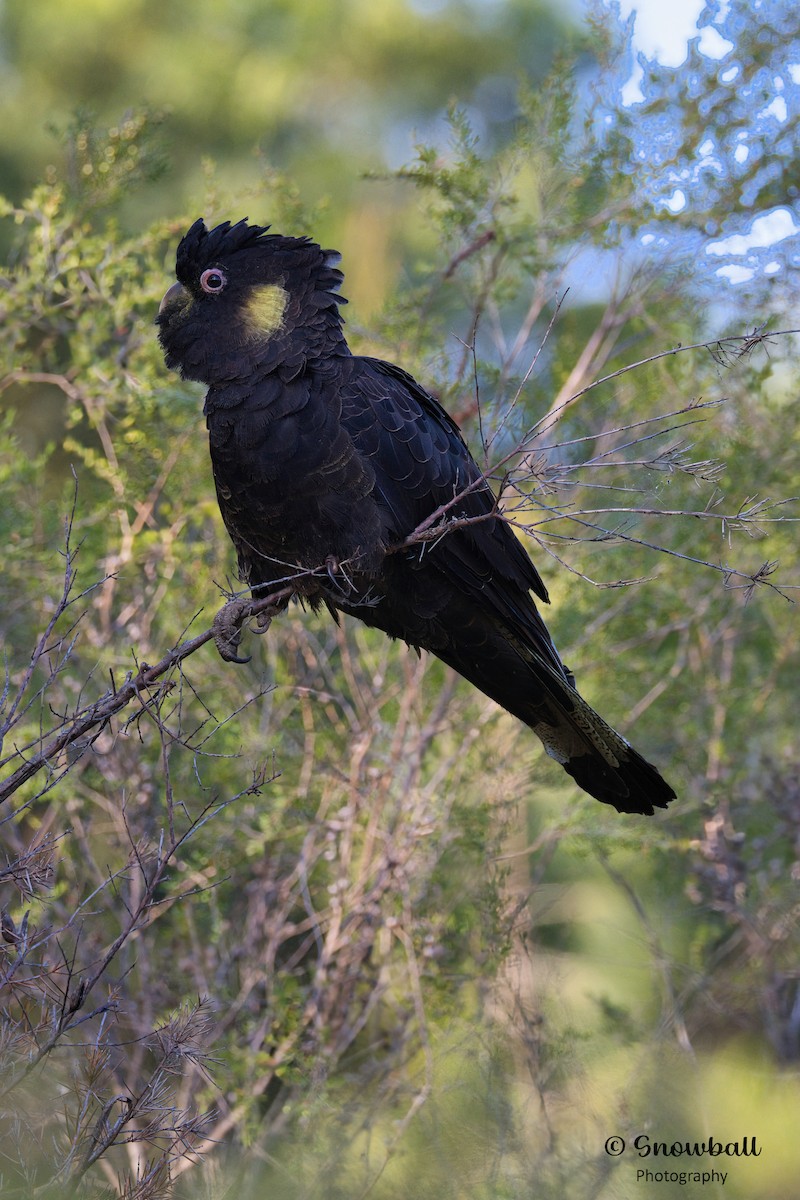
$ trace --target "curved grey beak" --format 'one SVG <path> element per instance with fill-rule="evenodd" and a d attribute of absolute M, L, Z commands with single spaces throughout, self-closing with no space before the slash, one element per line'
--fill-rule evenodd
<path fill-rule="evenodd" d="M 167 307 L 176 303 L 185 304 L 189 298 L 189 294 L 181 283 L 177 282 L 170 286 L 160 303 L 158 312 L 160 316 Z"/>

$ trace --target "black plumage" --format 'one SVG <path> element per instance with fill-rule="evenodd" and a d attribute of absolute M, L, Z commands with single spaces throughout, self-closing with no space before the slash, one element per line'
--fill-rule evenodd
<path fill-rule="evenodd" d="M 659 773 L 585 703 L 560 659 L 530 593 L 547 603 L 547 589 L 518 539 L 496 512 L 496 502 L 449 414 L 408 374 L 392 364 L 351 354 L 342 331 L 339 256 L 307 239 L 271 235 L 265 227 L 225 223 L 210 231 L 198 220 L 179 243 L 176 278 L 161 304 L 157 325 L 168 366 L 208 385 L 205 407 L 215 483 L 222 516 L 238 553 L 240 577 L 260 596 L 297 577 L 297 591 L 315 607 L 324 604 L 436 655 L 535 731 L 549 752 L 588 793 L 624 812 L 651 813 L 675 797 Z M 433 541 L 399 547 L 440 508 L 447 519 L 474 518 Z"/>

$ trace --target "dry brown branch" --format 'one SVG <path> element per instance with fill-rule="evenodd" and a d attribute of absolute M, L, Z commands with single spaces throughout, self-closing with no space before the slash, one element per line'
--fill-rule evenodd
<path fill-rule="evenodd" d="M 167 684 L 158 685 L 160 679 L 215 637 L 214 626 L 184 641 L 168 652 L 155 664 L 142 663 L 135 674 L 131 671 L 119 688 L 113 684 L 100 698 L 64 719 L 58 731 L 42 739 L 42 745 L 17 751 L 11 758 L 21 757 L 24 761 L 0 783 L 0 803 L 6 800 L 38 772 L 54 764 L 62 752 L 74 747 L 78 755 L 84 753 L 114 717 L 136 700 L 144 712 L 158 703 Z M 297 594 L 297 587 L 288 586 L 266 597 L 244 601 L 241 613 L 243 619 L 255 617 Z M 303 579 L 315 573 L 309 572 L 297 578 Z"/>

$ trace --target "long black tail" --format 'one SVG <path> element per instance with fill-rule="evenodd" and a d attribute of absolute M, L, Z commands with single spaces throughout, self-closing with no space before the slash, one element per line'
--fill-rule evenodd
<path fill-rule="evenodd" d="M 561 710 L 555 741 L 545 741 L 545 747 L 584 790 L 602 802 L 612 805 L 620 812 L 652 815 L 655 808 L 666 808 L 676 793 L 651 763 L 644 758 L 594 711 L 574 689 L 565 690 L 563 699 L 557 706 Z M 541 737 L 541 725 L 532 724 L 532 728 Z M 545 733 L 551 738 L 549 727 Z"/>
<path fill-rule="evenodd" d="M 338 599 L 329 607 L 345 609 L 361 620 L 411 644 L 429 650 L 533 730 L 542 741 L 548 754 L 561 764 L 583 790 L 621 812 L 651 815 L 675 798 L 675 792 L 656 770 L 594 711 L 576 691 L 573 678 L 562 663 L 539 614 L 528 600 L 516 610 L 508 604 L 506 621 L 451 587 L 449 580 L 444 588 L 440 577 L 414 572 L 395 589 L 387 589 L 379 604 L 346 604 Z"/>
<path fill-rule="evenodd" d="M 464 677 L 531 728 L 542 741 L 548 754 L 559 763 L 584 791 L 621 812 L 652 815 L 655 808 L 665 808 L 676 794 L 656 769 L 590 707 L 573 686 L 572 677 L 556 658 L 544 658 L 539 652 L 516 638 L 498 624 L 489 629 L 484 625 L 480 638 L 473 622 L 471 631 L 463 627 L 460 636 L 435 652 Z"/>

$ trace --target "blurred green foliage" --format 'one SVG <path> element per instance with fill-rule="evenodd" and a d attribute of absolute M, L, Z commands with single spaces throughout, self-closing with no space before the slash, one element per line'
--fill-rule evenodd
<path fill-rule="evenodd" d="M 376 5 L 365 0 L 243 1 L 237 3 L 127 0 L 99 4 L 80 0 L 68 8 L 45 0 L 34 8 L 11 0 L 0 12 L 0 29 L 7 67 L 0 80 L 4 119 L 0 166 L 3 191 L 20 201 L 54 158 L 53 132 L 63 132 L 76 108 L 108 126 L 147 104 L 153 113 L 168 114 L 170 179 L 122 207 L 122 220 L 135 230 L 142 220 L 197 205 L 211 160 L 226 194 L 245 206 L 266 173 L 287 172 L 309 206 L 324 202 L 326 216 L 315 232 L 348 250 L 360 245 L 364 289 L 374 308 L 385 295 L 377 279 L 395 259 L 383 216 L 403 205 L 405 198 L 389 185 L 366 192 L 359 182 L 362 172 L 398 165 L 409 157 L 415 140 L 441 121 L 443 108 L 453 96 L 468 104 L 489 139 L 504 139 L 513 127 L 517 78 L 539 79 L 549 70 L 557 49 L 573 36 L 571 23 L 548 3 L 524 0 L 495 7 L 463 0 L 428 6 L 401 0 Z M 271 219 L 272 214 L 252 212 L 253 219 Z"/>
<path fill-rule="evenodd" d="M 673 257 L 678 249 L 695 260 L 695 280 L 711 303 L 721 302 L 712 290 L 723 279 L 752 283 L 773 296 L 771 306 L 786 306 L 791 289 L 796 289 L 800 256 L 797 233 L 797 133 L 800 122 L 800 81 L 796 65 L 800 18 L 796 4 L 778 0 L 754 9 L 737 0 L 730 4 L 714 0 L 697 16 L 700 35 L 689 39 L 686 59 L 678 68 L 630 56 L 627 92 L 637 99 L 621 112 L 614 90 L 606 94 L 608 130 L 625 175 L 635 178 L 648 213 L 647 225 L 653 248 L 668 246 Z M 641 236 L 644 226 L 637 213 L 630 232 Z"/>
<path fill-rule="evenodd" d="M 37 751 L 41 735 L 209 621 L 234 566 L 212 493 L 198 390 L 166 375 L 151 325 L 180 234 L 194 217 L 264 216 L 285 232 L 310 232 L 344 249 L 352 346 L 401 362 L 435 388 L 491 465 L 542 422 L 504 482 L 554 599 L 548 620 L 586 695 L 661 764 L 682 799 L 649 823 L 625 821 L 579 796 L 512 721 L 442 669 L 351 625 L 341 629 L 296 609 L 275 623 L 246 668 L 225 666 L 207 645 L 163 678 L 166 685 L 21 788 L 3 812 L 3 1087 L 0 1195 L 165 1196 L 169 1166 L 179 1196 L 629 1197 L 646 1194 L 634 1158 L 605 1155 L 605 1139 L 647 1131 L 663 1141 L 758 1136 L 762 1157 L 726 1160 L 726 1196 L 788 1200 L 797 1185 L 797 885 L 800 823 L 794 701 L 799 640 L 789 592 L 796 539 L 783 507 L 750 512 L 758 496 L 782 501 L 797 478 L 792 341 L 654 357 L 719 333 L 685 266 L 648 259 L 628 235 L 652 218 L 651 200 L 631 166 L 624 111 L 608 137 L 581 110 L 578 59 L 556 16 L 527 5 L 344 5 L 6 4 L 6 88 L 2 386 L 0 622 L 6 658 L 4 774 Z M 424 131 L 397 173 L 386 145 L 418 120 Z M 46 116 L 65 130 L 57 163 L 41 131 Z M 738 334 L 782 312 L 739 311 Z M 446 138 L 429 126 L 454 91 Z M 186 1145 L 205 1149 L 204 1167 L 181 1155 Z M 65 560 L 78 574 L 63 602 Z M 521 63 L 530 79 L 509 90 Z"/>

